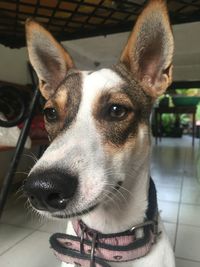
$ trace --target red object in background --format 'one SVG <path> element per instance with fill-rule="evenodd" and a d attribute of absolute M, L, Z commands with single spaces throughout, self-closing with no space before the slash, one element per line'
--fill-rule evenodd
<path fill-rule="evenodd" d="M 30 131 L 29 133 L 29 137 L 34 140 L 37 139 L 48 139 L 47 133 L 45 129 L 44 118 L 43 120 L 43 115 L 36 115 L 33 119 L 31 125 Z M 19 125 L 18 126 L 20 129 L 23 128 L 24 123 L 22 123 Z"/>

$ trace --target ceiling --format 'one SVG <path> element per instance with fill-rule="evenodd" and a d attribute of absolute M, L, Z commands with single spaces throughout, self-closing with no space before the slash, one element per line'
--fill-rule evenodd
<path fill-rule="evenodd" d="M 25 45 L 24 30 L 24 25 L 26 18 L 31 17 L 41 23 L 52 32 L 55 37 L 60 41 L 78 39 L 88 37 L 128 31 L 131 29 L 137 16 L 141 11 L 144 5 L 148 1 L 140 0 L 87 0 L 6 0 L 8 1 L 0 0 L 0 43 L 1 43 L 12 48 L 18 48 Z M 177 24 L 189 22 L 200 21 L 200 0 L 169 0 L 167 1 L 170 13 L 171 20 L 173 24 Z"/>

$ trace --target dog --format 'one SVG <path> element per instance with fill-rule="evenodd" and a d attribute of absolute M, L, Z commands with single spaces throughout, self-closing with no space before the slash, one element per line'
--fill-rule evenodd
<path fill-rule="evenodd" d="M 172 81 L 172 63 L 174 47 L 174 43 L 166 5 L 163 0 L 150 0 L 138 18 L 117 64 L 111 67 L 93 71 L 81 71 L 75 68 L 74 62 L 68 53 L 54 38 L 50 33 L 39 24 L 32 20 L 26 22 L 27 47 L 30 61 L 39 79 L 39 88 L 46 101 L 44 108 L 44 117 L 46 127 L 51 143 L 47 149 L 31 170 L 24 188 L 31 204 L 40 214 L 54 218 L 69 219 L 67 234 L 55 234 L 50 241 L 55 253 L 63 262 L 63 266 L 161 267 L 175 267 L 173 252 L 157 211 L 155 188 L 150 176 L 151 134 L 149 119 L 154 102 L 157 97 L 163 94 Z"/>

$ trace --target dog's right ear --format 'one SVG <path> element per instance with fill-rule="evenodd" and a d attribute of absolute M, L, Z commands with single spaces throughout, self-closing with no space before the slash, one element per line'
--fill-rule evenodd
<path fill-rule="evenodd" d="M 32 20 L 28 19 L 26 22 L 26 31 L 27 45 L 29 57 L 31 63 L 38 76 L 40 85 L 40 89 L 43 96 L 47 99 L 52 96 L 59 85 L 65 77 L 68 70 L 74 66 L 73 62 L 71 58 L 67 52 L 54 38 L 50 33 L 39 24 Z"/>

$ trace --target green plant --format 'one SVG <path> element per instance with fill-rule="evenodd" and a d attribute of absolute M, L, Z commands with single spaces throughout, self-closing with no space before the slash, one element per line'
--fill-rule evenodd
<path fill-rule="evenodd" d="M 168 113 L 164 114 L 166 113 L 162 114 L 162 125 L 163 129 L 167 135 L 168 134 L 171 133 L 171 132 L 174 127 L 174 126 L 176 119 L 174 114 L 166 114 Z"/>
<path fill-rule="evenodd" d="M 178 95 L 189 96 L 198 96 L 200 91 L 200 89 L 196 88 L 192 88 L 190 89 L 176 89 L 175 91 Z"/>
<path fill-rule="evenodd" d="M 200 152 L 197 157 L 197 166 L 196 164 L 197 168 L 197 178 L 200 183 Z"/>
<path fill-rule="evenodd" d="M 176 131 L 180 131 L 187 130 L 189 124 L 191 120 L 191 117 L 187 114 L 176 115 L 174 114 L 162 114 L 162 132 L 167 136 Z M 158 105 L 164 105 L 170 107 L 174 107 L 173 96 L 172 96 L 168 94 L 164 94 L 158 98 L 157 106 Z M 193 88 L 195 89 L 176 89 L 176 93 L 179 95 L 186 96 L 198 96 L 200 93 L 200 89 Z M 196 119 L 200 121 L 200 101 L 197 106 Z"/>
<path fill-rule="evenodd" d="M 182 114 L 179 116 L 180 122 L 180 124 L 183 125 L 188 125 L 191 120 L 188 114 Z"/>
<path fill-rule="evenodd" d="M 200 101 L 197 106 L 196 115 L 196 120 L 200 120 Z"/>
<path fill-rule="evenodd" d="M 168 100 L 168 107 L 174 107 L 173 99 L 171 95 L 167 94 L 165 94 L 161 95 L 158 99 L 158 104 L 162 103 L 164 100 Z"/>

